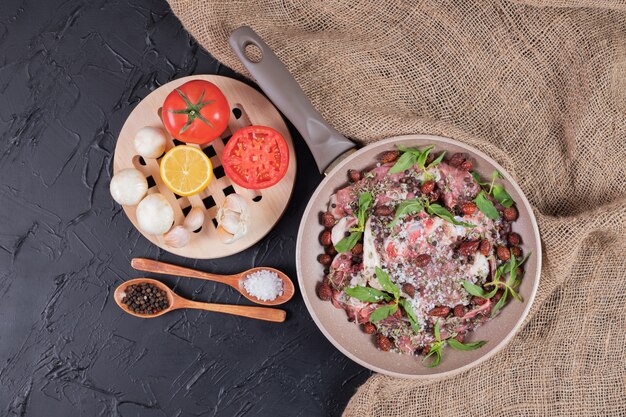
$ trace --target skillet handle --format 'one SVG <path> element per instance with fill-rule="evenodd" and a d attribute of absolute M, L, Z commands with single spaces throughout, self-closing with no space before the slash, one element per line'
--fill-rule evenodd
<path fill-rule="evenodd" d="M 343 136 L 324 121 L 321 115 L 312 105 L 296 81 L 284 65 L 264 41 L 250 27 L 244 26 L 234 30 L 229 39 L 230 45 L 236 55 L 254 78 L 260 87 L 277 107 L 296 128 L 304 138 L 314 157 L 319 170 L 322 174 L 335 159 L 355 147 L 355 144 Z M 262 53 L 261 61 L 255 62 L 246 57 L 245 48 L 249 45 L 255 45 Z"/>

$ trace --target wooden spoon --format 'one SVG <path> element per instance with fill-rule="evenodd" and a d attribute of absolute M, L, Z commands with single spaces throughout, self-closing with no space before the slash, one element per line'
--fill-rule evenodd
<path fill-rule="evenodd" d="M 167 274 L 186 277 L 196 278 L 223 283 L 232 287 L 249 300 L 255 303 L 265 305 L 280 305 L 290 300 L 293 296 L 295 292 L 293 283 L 287 275 L 280 271 L 273 268 L 265 267 L 261 267 L 253 268 L 238 274 L 230 275 L 221 275 L 208 273 L 162 262 L 143 258 L 133 258 L 131 262 L 132 267 L 138 270 L 162 274 Z M 283 283 L 283 293 L 273 300 L 269 301 L 261 300 L 249 294 L 245 289 L 243 283 L 247 276 L 262 269 L 276 273 Z"/>
<path fill-rule="evenodd" d="M 175 293 L 167 286 L 159 281 L 147 278 L 137 278 L 125 282 L 118 286 L 114 293 L 114 298 L 118 306 L 127 313 L 140 318 L 151 318 L 158 317 L 168 312 L 178 309 L 187 308 L 204 310 L 229 314 L 261 320 L 276 322 L 284 322 L 286 317 L 286 311 L 278 309 L 261 307 L 232 305 L 205 303 L 189 300 L 180 296 Z M 122 301 L 126 294 L 126 289 L 129 285 L 147 283 L 152 284 L 167 294 L 169 303 L 169 307 L 154 314 L 139 314 L 130 310 Z"/>

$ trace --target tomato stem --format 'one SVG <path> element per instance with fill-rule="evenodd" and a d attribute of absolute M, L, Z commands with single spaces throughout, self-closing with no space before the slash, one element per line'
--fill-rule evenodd
<path fill-rule="evenodd" d="M 198 119 L 213 129 L 213 126 L 200 112 L 203 107 L 214 102 L 214 100 L 203 101 L 205 93 L 205 90 L 203 90 L 197 103 L 196 104 L 192 103 L 189 99 L 180 89 L 176 89 L 177 92 L 181 97 L 184 101 L 187 107 L 185 109 L 175 110 L 167 110 L 171 113 L 178 114 L 186 114 L 188 117 L 186 124 L 180 129 L 179 134 L 185 132 L 191 125 L 195 119 Z"/>

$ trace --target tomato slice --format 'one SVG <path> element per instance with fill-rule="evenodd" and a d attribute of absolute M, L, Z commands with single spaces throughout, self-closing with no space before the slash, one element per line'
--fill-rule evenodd
<path fill-rule="evenodd" d="M 289 149 L 283 136 L 272 128 L 264 126 L 248 126 L 235 132 L 229 140 L 222 155 L 222 163 L 225 173 L 235 184 L 248 189 L 262 189 L 270 187 L 276 184 L 285 176 L 289 162 Z"/>

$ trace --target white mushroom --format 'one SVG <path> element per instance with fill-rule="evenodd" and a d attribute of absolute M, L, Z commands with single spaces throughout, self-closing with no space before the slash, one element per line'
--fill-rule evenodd
<path fill-rule="evenodd" d="M 116 174 L 113 177 L 110 184 L 110 192 L 114 200 L 119 204 L 132 206 L 138 204 L 146 194 L 148 187 L 147 181 L 144 175 L 138 170 L 133 168 L 129 168 L 120 171 Z"/>
<path fill-rule="evenodd" d="M 145 158 L 157 158 L 162 155 L 165 150 L 167 137 L 165 132 L 161 129 L 157 127 L 146 126 L 141 128 L 136 134 L 134 140 L 134 147 L 138 154 Z"/>
<path fill-rule="evenodd" d="M 162 194 L 157 193 L 146 196 L 139 204 L 136 210 L 136 216 L 141 230 L 149 234 L 160 235 L 166 233 L 172 226 L 174 219 L 174 213 L 171 206 L 165 197 Z"/>

